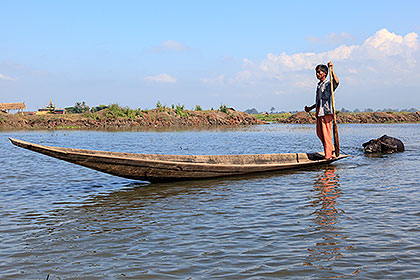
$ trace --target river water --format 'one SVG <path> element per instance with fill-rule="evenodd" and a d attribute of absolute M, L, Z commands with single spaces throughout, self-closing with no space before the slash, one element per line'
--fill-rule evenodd
<path fill-rule="evenodd" d="M 333 164 L 309 169 L 239 177 L 174 183 L 152 184 L 116 177 L 78 166 L 16 147 L 7 140 L 11 137 L 46 145 L 124 152 L 181 154 L 232 154 L 255 153 L 310 152 L 322 150 L 313 125 L 294 125 L 273 124 L 233 129 L 194 131 L 147 131 L 125 132 L 69 131 L 44 131 L 0 132 L 0 279 L 47 279 L 91 279 L 375 279 L 420 279 L 420 124 L 340 125 L 341 149 L 353 156 Z M 404 153 L 373 157 L 364 156 L 361 143 L 384 134 L 400 138 L 407 146 Z"/>

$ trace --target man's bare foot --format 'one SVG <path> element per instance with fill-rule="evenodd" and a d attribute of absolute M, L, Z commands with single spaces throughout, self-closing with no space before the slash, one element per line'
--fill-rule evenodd
<path fill-rule="evenodd" d="M 336 158 L 335 151 L 333 151 L 332 154 L 332 156 L 328 158 L 324 158 L 327 160 L 332 160 Z"/>

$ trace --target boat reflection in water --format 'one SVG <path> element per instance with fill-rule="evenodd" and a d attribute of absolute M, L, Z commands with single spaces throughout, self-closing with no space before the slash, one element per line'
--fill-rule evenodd
<path fill-rule="evenodd" d="M 310 206 L 316 209 L 311 213 L 313 222 L 310 226 L 309 230 L 315 242 L 314 246 L 308 248 L 309 254 L 305 265 L 316 267 L 324 271 L 331 271 L 333 279 L 334 278 L 347 276 L 345 274 L 335 275 L 334 270 L 335 265 L 339 265 L 342 261 L 344 250 L 350 250 L 354 248 L 347 243 L 348 235 L 343 234 L 343 229 L 339 223 L 345 219 L 345 211 L 339 208 L 339 199 L 341 192 L 339 178 L 333 165 L 325 169 L 316 179 L 314 183 L 314 188 L 312 192 Z M 351 267 L 348 275 L 357 274 L 360 270 Z"/>

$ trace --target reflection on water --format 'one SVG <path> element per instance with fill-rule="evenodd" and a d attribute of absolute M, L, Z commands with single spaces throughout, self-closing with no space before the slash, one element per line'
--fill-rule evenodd
<path fill-rule="evenodd" d="M 318 235 L 314 246 L 308 248 L 309 253 L 308 260 L 305 265 L 317 267 L 321 270 L 333 271 L 336 265 L 335 262 L 339 261 L 343 256 L 343 250 L 349 250 L 354 249 L 353 246 L 346 246 L 344 242 L 350 236 L 343 234 L 340 221 L 345 219 L 345 211 L 341 209 L 338 200 L 341 194 L 339 177 L 336 173 L 336 166 L 329 166 L 317 177 L 314 183 L 313 194 L 310 198 L 311 200 L 310 206 L 316 209 L 312 213 L 313 219 L 313 223 L 310 227 L 310 231 Z M 356 274 L 360 271 L 357 270 L 352 273 Z M 333 278 L 339 278 L 336 274 Z"/>
<path fill-rule="evenodd" d="M 198 181 L 157 184 L 145 184 L 104 174 L 21 149 L 10 144 L 9 137 L 50 145 L 125 152 L 188 154 L 225 154 L 303 152 L 320 150 L 320 142 L 314 141 L 313 126 L 273 125 L 261 126 L 232 131 L 171 132 L 57 132 L 53 133 L 37 132 L 0 133 L 0 244 L 0 279 L 47 279 L 84 279 L 324 279 L 328 278 L 363 279 L 420 279 L 419 265 L 420 245 L 420 200 L 419 175 L 420 125 L 341 125 L 342 148 L 354 156 L 329 166 L 283 172 Z M 399 136 L 406 144 L 406 152 L 380 157 L 365 157 L 360 144 L 384 134 Z"/>

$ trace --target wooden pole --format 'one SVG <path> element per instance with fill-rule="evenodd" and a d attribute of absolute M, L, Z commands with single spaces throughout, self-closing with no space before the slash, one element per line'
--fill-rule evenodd
<path fill-rule="evenodd" d="M 336 119 L 336 115 L 334 93 L 333 82 L 332 67 L 330 67 L 329 71 L 331 90 L 331 97 L 333 113 L 333 133 L 335 152 L 335 156 L 337 157 L 340 155 L 339 140 L 337 123 Z"/>

